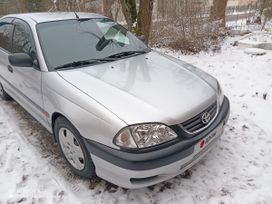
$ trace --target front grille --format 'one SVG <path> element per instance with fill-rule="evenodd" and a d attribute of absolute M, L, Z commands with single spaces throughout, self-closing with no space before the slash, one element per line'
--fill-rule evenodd
<path fill-rule="evenodd" d="M 211 122 L 209 122 L 206 124 L 202 122 L 202 115 L 205 113 L 209 113 L 210 115 L 210 121 L 212 121 L 216 115 L 217 109 L 217 102 L 215 102 L 206 109 L 192 118 L 186 121 L 181 124 L 186 131 L 192 133 L 197 131 L 203 128 L 209 124 Z"/>

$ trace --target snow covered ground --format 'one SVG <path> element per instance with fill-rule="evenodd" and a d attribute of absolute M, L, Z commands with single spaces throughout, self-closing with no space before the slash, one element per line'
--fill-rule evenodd
<path fill-rule="evenodd" d="M 257 17 L 253 15 L 253 16 L 247 18 L 237 19 L 239 20 L 228 21 L 226 22 L 226 26 L 231 29 L 237 31 L 243 32 L 244 31 L 250 31 L 250 32 L 254 31 L 258 31 L 262 30 L 263 24 L 258 24 L 252 23 L 256 18 Z M 272 21 L 267 21 L 263 29 L 264 30 L 271 32 L 272 32 Z M 247 22 L 247 19 L 251 21 L 251 23 L 249 24 L 245 23 Z M 262 21 L 263 22 L 264 18 Z"/>
<path fill-rule="evenodd" d="M 8 102 L 0 101 L 0 204 L 10 203 L 132 203 L 160 204 L 171 203 L 182 203 L 189 204 L 193 203 L 228 204 L 236 203 L 257 204 L 272 203 L 272 60 L 272 51 L 268 51 L 266 55 L 260 56 L 251 56 L 246 54 L 241 50 L 230 45 L 238 38 L 227 38 L 220 53 L 203 53 L 185 56 L 178 53 L 167 50 L 162 51 L 193 64 L 201 68 L 217 78 L 221 83 L 225 94 L 229 97 L 231 104 L 231 113 L 229 122 L 221 139 L 212 151 L 199 163 L 182 175 L 160 184 L 147 188 L 136 190 L 126 190 L 112 185 L 99 179 L 84 180 L 74 175 L 66 166 L 50 134 L 15 102 Z"/>

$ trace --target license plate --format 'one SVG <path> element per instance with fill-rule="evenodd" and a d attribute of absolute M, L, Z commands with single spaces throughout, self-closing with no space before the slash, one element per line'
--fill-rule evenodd
<path fill-rule="evenodd" d="M 219 130 L 216 130 L 214 131 L 204 138 L 198 142 L 195 146 L 195 152 L 196 154 L 204 149 L 215 139 L 218 134 Z"/>

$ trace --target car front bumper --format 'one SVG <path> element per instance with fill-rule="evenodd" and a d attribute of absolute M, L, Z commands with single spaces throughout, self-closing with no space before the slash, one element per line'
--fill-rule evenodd
<path fill-rule="evenodd" d="M 180 140 L 166 147 L 154 149 L 150 151 L 134 152 L 128 152 L 114 149 L 92 141 L 86 141 L 86 146 L 90 153 L 96 169 L 96 174 L 100 177 L 112 183 L 122 187 L 131 189 L 140 188 L 156 184 L 163 181 L 167 180 L 180 174 L 191 167 L 195 164 L 208 153 L 222 134 L 229 115 L 230 108 L 229 101 L 226 96 L 222 105 L 216 119 L 207 129 L 195 136 L 190 138 Z"/>

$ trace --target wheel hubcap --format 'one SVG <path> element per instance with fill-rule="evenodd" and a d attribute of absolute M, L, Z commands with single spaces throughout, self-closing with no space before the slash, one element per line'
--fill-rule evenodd
<path fill-rule="evenodd" d="M 84 168 L 85 164 L 84 155 L 80 145 L 78 141 L 72 132 L 66 128 L 61 128 L 59 131 L 59 140 L 61 148 L 66 158 L 73 167 L 79 170 L 81 170 Z"/>

